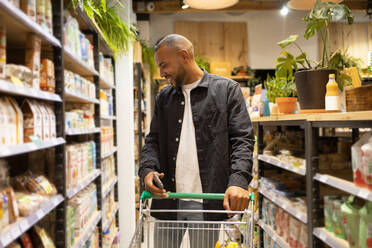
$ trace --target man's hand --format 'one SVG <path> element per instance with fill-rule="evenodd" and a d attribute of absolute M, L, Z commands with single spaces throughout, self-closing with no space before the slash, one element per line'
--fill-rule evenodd
<path fill-rule="evenodd" d="M 158 172 L 150 172 L 145 176 L 144 181 L 145 185 L 145 189 L 155 196 L 163 197 L 167 198 L 169 196 L 165 193 L 166 191 L 164 188 L 163 190 L 155 186 L 153 182 L 154 177 L 154 173 L 156 173 L 161 180 L 164 176 L 164 173 L 159 174 Z"/>
<path fill-rule="evenodd" d="M 223 207 L 227 210 L 238 211 L 242 211 L 248 208 L 249 200 L 249 195 L 248 191 L 240 187 L 236 186 L 231 186 L 229 187 L 228 187 L 225 193 Z"/>

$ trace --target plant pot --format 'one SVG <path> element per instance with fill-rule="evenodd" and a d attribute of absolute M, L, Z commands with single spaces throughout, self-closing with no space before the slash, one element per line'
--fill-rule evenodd
<path fill-rule="evenodd" d="M 321 69 L 319 70 L 308 70 L 300 71 L 295 73 L 295 80 L 300 108 L 302 110 L 308 110 L 325 109 L 325 103 L 326 85 L 329 79 L 329 74 L 333 74 L 337 75 L 337 70 Z"/>
<path fill-rule="evenodd" d="M 275 98 L 275 100 L 278 106 L 279 112 L 285 114 L 293 114 L 296 106 L 297 100 L 297 98 L 295 97 L 278 97 L 280 98 Z"/>

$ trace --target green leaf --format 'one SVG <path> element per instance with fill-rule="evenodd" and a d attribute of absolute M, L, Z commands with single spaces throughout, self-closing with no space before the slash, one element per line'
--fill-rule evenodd
<path fill-rule="evenodd" d="M 277 43 L 281 48 L 284 48 L 289 45 L 296 41 L 298 37 L 298 35 L 292 35 L 290 36 L 286 39 Z"/>

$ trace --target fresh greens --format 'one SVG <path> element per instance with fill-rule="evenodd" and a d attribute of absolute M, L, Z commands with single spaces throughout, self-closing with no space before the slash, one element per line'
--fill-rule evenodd
<path fill-rule="evenodd" d="M 208 72 L 210 72 L 210 64 L 206 58 L 200 55 L 196 55 L 195 57 L 195 61 L 199 67 L 207 71 Z"/>
<path fill-rule="evenodd" d="M 130 44 L 135 41 L 136 36 L 135 33 L 135 28 L 131 25 L 124 22 L 120 15 L 120 9 L 124 7 L 121 2 L 117 0 L 73 0 L 71 1 L 73 9 L 79 8 L 85 11 L 88 17 L 94 21 L 102 31 L 103 35 L 111 49 L 112 49 L 115 55 L 117 55 L 122 52 L 126 52 L 128 49 Z"/>
<path fill-rule="evenodd" d="M 275 98 L 282 97 L 295 97 L 297 96 L 297 92 L 295 83 L 293 77 L 285 78 L 281 78 L 276 75 L 274 78 L 269 75 L 268 74 L 267 79 L 264 83 L 265 84 L 265 88 L 267 91 L 267 97 L 269 101 L 275 103 Z"/>

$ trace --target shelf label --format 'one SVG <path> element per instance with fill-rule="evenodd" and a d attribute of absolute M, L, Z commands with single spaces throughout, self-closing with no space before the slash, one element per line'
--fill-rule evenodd
<path fill-rule="evenodd" d="M 41 219 L 44 215 L 44 211 L 41 209 L 40 209 L 36 212 L 36 216 L 39 218 L 37 219 Z"/>
<path fill-rule="evenodd" d="M 29 227 L 30 226 L 27 220 L 25 220 L 27 219 L 23 220 L 19 223 L 21 224 L 19 225 L 22 232 L 25 232 Z"/>
<path fill-rule="evenodd" d="M 318 180 L 324 183 L 326 183 L 327 179 L 327 177 L 323 175 L 319 175 Z"/>
<path fill-rule="evenodd" d="M 5 232 L 4 234 L 3 232 L 1 239 L 4 246 L 8 245 L 12 240 L 11 239 L 10 234 L 9 232 Z"/>
<path fill-rule="evenodd" d="M 360 197 L 365 199 L 368 198 L 368 197 L 370 193 L 368 190 L 362 189 L 358 192 L 360 193 L 358 194 Z"/>
<path fill-rule="evenodd" d="M 41 147 L 43 144 L 41 140 L 36 136 L 33 135 L 28 137 L 32 140 L 33 144 L 34 144 L 38 147 Z"/>

